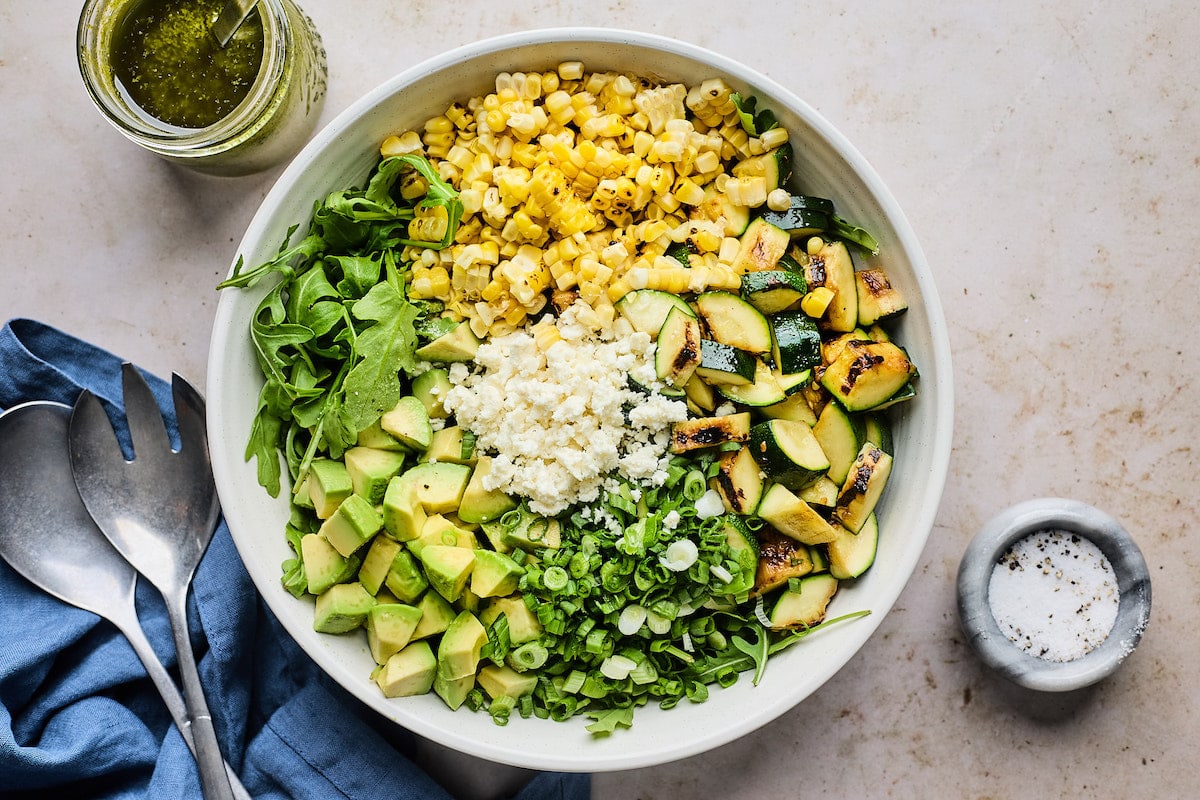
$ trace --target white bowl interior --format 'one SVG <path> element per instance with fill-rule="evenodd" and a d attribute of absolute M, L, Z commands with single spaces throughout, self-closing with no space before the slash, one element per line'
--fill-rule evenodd
<path fill-rule="evenodd" d="M 796 153 L 794 188 L 835 199 L 840 215 L 870 229 L 882 244 L 878 261 L 911 303 L 895 334 L 921 370 L 918 397 L 895 415 L 896 465 L 880 509 L 881 539 L 876 565 L 861 579 L 845 585 L 831 604 L 829 615 L 870 608 L 872 615 L 823 631 L 771 660 L 761 685 L 752 688 L 748 675 L 728 690 L 714 687 L 707 703 L 683 703 L 666 713 L 650 705 L 637 711 L 632 729 L 594 740 L 579 719 L 563 723 L 515 717 L 502 728 L 485 713 L 450 712 L 436 696 L 386 700 L 368 676 L 373 666 L 363 635 L 333 636 L 312 631 L 312 602 L 294 599 L 280 586 L 280 563 L 291 555 L 282 532 L 287 516 L 286 491 L 274 502 L 257 483 L 254 464 L 242 458 L 262 380 L 247 333 L 253 311 L 267 288 L 223 291 L 215 320 L 207 384 L 209 433 L 218 489 L 233 538 L 254 582 L 281 623 L 318 664 L 351 693 L 388 719 L 446 746 L 500 763 L 560 771 L 603 771 L 649 766 L 693 755 L 729 742 L 784 713 L 815 691 L 857 652 L 888 612 L 914 570 L 934 521 L 949 460 L 953 409 L 948 336 L 932 278 L 915 237 L 894 199 L 864 158 L 816 112 L 783 87 L 733 61 L 689 44 L 638 33 L 597 29 L 555 29 L 502 36 L 444 54 L 393 78 L 357 102 L 314 138 L 281 176 L 250 224 L 237 252 L 250 266 L 274 256 L 290 225 L 306 223 L 315 201 L 333 190 L 361 184 L 377 157 L 379 141 L 443 111 L 450 102 L 487 92 L 498 72 L 551 68 L 563 60 L 582 60 L 589 70 L 613 68 L 690 84 L 718 75 L 774 111 L 789 130 Z"/>

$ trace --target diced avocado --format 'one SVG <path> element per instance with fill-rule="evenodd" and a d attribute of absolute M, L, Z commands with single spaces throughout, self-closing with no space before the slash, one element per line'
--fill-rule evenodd
<path fill-rule="evenodd" d="M 514 547 L 503 540 L 506 530 L 505 525 L 498 519 L 481 524 L 480 528 L 489 543 L 494 551 L 508 554 L 514 551 Z"/>
<path fill-rule="evenodd" d="M 373 540 L 364 558 L 358 574 L 358 579 L 367 591 L 374 595 L 378 595 L 380 589 L 384 584 L 390 570 L 395 557 L 402 547 L 400 543 L 386 535 L 377 535 Z"/>
<path fill-rule="evenodd" d="M 442 636 L 437 653 L 439 674 L 451 679 L 474 675 L 478 668 L 482 648 L 487 642 L 486 630 L 475 615 L 468 611 L 462 611 L 455 618 Z"/>
<path fill-rule="evenodd" d="M 444 633 L 457 614 L 450 604 L 436 591 L 431 590 L 424 593 L 416 603 L 416 607 L 422 611 L 422 616 L 412 636 L 413 641 Z"/>
<path fill-rule="evenodd" d="M 404 602 L 410 603 L 419 598 L 429 584 L 420 566 L 412 553 L 406 549 L 402 548 L 394 555 L 385 578 L 385 586 L 395 597 Z"/>
<path fill-rule="evenodd" d="M 415 450 L 425 450 L 430 444 L 433 432 L 428 413 L 419 399 L 411 396 L 406 396 L 401 398 L 393 408 L 382 415 L 380 422 L 382 430 L 393 436 L 404 445 Z"/>
<path fill-rule="evenodd" d="M 476 462 L 475 450 L 472 437 L 464 441 L 464 429 L 458 426 L 449 426 L 433 432 L 432 440 L 423 457 L 423 461 L 434 462 L 443 462 L 472 465 Z"/>
<path fill-rule="evenodd" d="M 430 585 L 450 603 L 457 600 L 466 586 L 475 562 L 475 552 L 470 549 L 445 545 L 429 545 L 422 548 L 419 557 Z"/>
<path fill-rule="evenodd" d="M 383 524 L 388 533 L 400 541 L 408 541 L 417 538 L 420 534 L 427 517 L 424 506 L 420 503 L 415 482 L 409 477 L 409 473 L 403 473 L 389 482 L 383 501 Z"/>
<path fill-rule="evenodd" d="M 361 446 L 355 446 L 345 451 L 344 462 L 352 483 L 354 493 L 364 498 L 373 506 L 381 503 L 390 479 L 398 474 L 404 463 L 405 455 L 403 451 L 392 451 Z"/>
<path fill-rule="evenodd" d="M 382 429 L 379 419 L 357 434 L 356 445 L 376 449 L 392 451 L 401 451 L 405 449 L 403 444 L 393 436 Z"/>
<path fill-rule="evenodd" d="M 417 358 L 425 361 L 449 363 L 456 362 L 465 362 L 473 360 L 481 342 L 475 335 L 467 323 L 462 322 L 446 333 L 423 346 L 416 349 L 415 354 Z"/>
<path fill-rule="evenodd" d="M 420 695 L 429 692 L 433 685 L 437 666 L 437 660 L 430 645 L 424 641 L 418 641 L 410 644 L 400 651 L 392 655 L 375 674 L 375 679 L 385 697 L 389 698 Z"/>
<path fill-rule="evenodd" d="M 538 681 L 536 674 L 532 673 L 519 673 L 507 666 L 498 666 L 489 663 L 480 670 L 477 679 L 481 688 L 493 699 L 503 696 L 518 698 L 532 692 L 536 686 Z"/>
<path fill-rule="evenodd" d="M 359 495 L 353 494 L 343 501 L 332 515 L 321 525 L 320 532 L 338 552 L 344 556 L 348 556 L 354 553 L 368 541 L 382 528 L 383 522 L 382 517 L 372 504 Z"/>
<path fill-rule="evenodd" d="M 481 622 L 489 627 L 502 614 L 507 618 L 510 641 L 515 645 L 538 639 L 541 635 L 543 629 L 536 615 L 519 595 L 492 598 L 480 615 Z"/>
<path fill-rule="evenodd" d="M 384 664 L 393 655 L 407 646 L 422 615 L 422 611 L 414 606 L 405 604 L 377 604 L 369 610 L 366 619 L 366 627 L 369 649 L 377 664 Z"/>
<path fill-rule="evenodd" d="M 318 596 L 315 603 L 314 630 L 324 633 L 345 633 L 361 626 L 370 610 L 376 603 L 375 598 L 358 582 L 334 584 Z"/>
<path fill-rule="evenodd" d="M 435 673 L 432 690 L 453 710 L 457 710 L 464 703 L 467 696 L 474 687 L 477 676 L 472 674 L 456 679 L 447 678 L 439 670 Z"/>
<path fill-rule="evenodd" d="M 456 524 L 451 520 L 439 514 L 428 516 L 422 530 L 420 537 L 408 543 L 409 549 L 419 557 L 423 549 L 429 545 L 444 545 L 472 549 L 478 548 L 478 541 L 474 532 Z"/>
<path fill-rule="evenodd" d="M 301 555 L 308 584 L 308 592 L 318 596 L 332 586 L 346 579 L 349 566 L 346 558 L 339 553 L 321 534 L 305 534 L 301 539 Z"/>
<path fill-rule="evenodd" d="M 440 368 L 434 368 L 422 373 L 414 378 L 412 384 L 412 392 L 414 396 L 421 400 L 431 418 L 443 419 L 450 416 L 444 407 L 444 400 L 452 385 L 449 379 L 447 370 Z"/>
<path fill-rule="evenodd" d="M 472 570 L 470 585 L 471 592 L 480 597 L 497 597 L 510 594 L 517 589 L 519 578 L 524 572 L 523 568 L 507 555 L 487 550 L 477 550 L 475 554 L 475 564 Z"/>
<path fill-rule="evenodd" d="M 321 519 L 329 518 L 344 499 L 350 496 L 353 490 L 353 485 L 345 466 L 342 462 L 329 459 L 315 459 L 310 465 L 306 481 L 310 498 L 316 515 Z"/>
<path fill-rule="evenodd" d="M 310 509 L 314 509 L 308 486 L 308 475 L 306 475 L 292 487 L 292 504 L 298 507 Z"/>
<path fill-rule="evenodd" d="M 402 474 L 414 483 L 416 487 L 418 500 L 429 513 L 445 513 L 457 511 L 470 476 L 471 469 L 468 465 L 447 463 L 419 463 Z"/>
<path fill-rule="evenodd" d="M 458 515 L 463 521 L 473 523 L 484 523 L 498 518 L 517 506 L 516 500 L 501 490 L 485 488 L 485 483 L 491 469 L 491 459 L 485 456 L 478 459 L 460 501 Z"/>

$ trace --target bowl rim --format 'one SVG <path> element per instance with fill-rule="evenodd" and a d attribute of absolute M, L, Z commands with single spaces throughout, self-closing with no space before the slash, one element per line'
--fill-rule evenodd
<path fill-rule="evenodd" d="M 931 359 L 939 379 L 923 387 L 923 402 L 930 403 L 937 424 L 921 448 L 929 455 L 908 535 L 920 538 L 920 546 L 903 551 L 906 557 L 895 561 L 882 590 L 872 599 L 872 614 L 857 621 L 847 637 L 853 644 L 832 658 L 820 674 L 822 684 L 840 670 L 861 648 L 886 617 L 913 574 L 933 527 L 948 472 L 953 432 L 953 382 L 948 331 L 931 270 L 909 222 L 880 176 L 848 139 L 797 95 L 758 71 L 697 45 L 659 35 L 613 28 L 563 27 L 520 31 L 481 40 L 446 51 L 398 73 L 352 103 L 314 136 L 281 174 L 252 219 L 237 252 L 244 251 L 247 243 L 268 234 L 268 211 L 289 194 L 314 162 L 363 116 L 397 92 L 406 89 L 426 75 L 462 61 L 531 45 L 572 44 L 629 45 L 705 63 L 716 73 L 749 85 L 791 110 L 829 146 L 866 187 L 896 236 L 895 248 L 902 250 L 911 264 L 912 277 L 925 301 Z M 482 743 L 402 710 L 371 708 L 416 733 L 448 747 L 497 762 L 537 769 L 589 772 L 647 767 L 688 757 L 728 743 L 772 721 L 805 699 L 807 694 L 786 702 L 766 703 L 753 714 L 736 715 L 718 730 L 708 731 L 686 740 L 663 742 L 661 749 L 646 753 L 599 753 L 588 760 L 562 754 L 516 752 L 514 747 Z M 231 330 L 232 298 L 223 296 L 219 302 L 210 350 L 209 393 L 219 395 L 222 388 L 221 360 L 242 330 Z M 280 610 L 291 595 L 261 592 L 268 605 L 294 639 L 305 633 Z M 213 448 L 225 458 L 239 458 L 244 442 L 216 442 Z M 219 430 L 220 403 L 209 403 L 210 430 Z M 309 654 L 328 673 L 327 653 Z M 218 476 L 218 490 L 229 477 Z M 231 524 L 236 544 L 239 537 Z"/>
<path fill-rule="evenodd" d="M 987 665 L 1011 681 L 1027 689 L 1044 692 L 1062 692 L 1085 688 L 1111 675 L 1138 645 L 1150 618 L 1151 588 L 1148 567 L 1140 550 L 1127 530 L 1109 514 L 1081 501 L 1055 497 L 1030 499 L 1005 509 L 986 522 L 965 551 L 957 576 L 958 609 L 961 627 L 973 648 Z M 1054 662 L 1034 656 L 1016 646 L 1000 629 L 989 607 L 989 583 L 993 568 L 1010 546 L 1025 537 L 1043 530 L 1064 530 L 1079 534 L 1096 545 L 1110 562 L 1117 580 L 1120 601 L 1116 622 L 1106 639 L 1083 656 L 1066 662 Z"/>

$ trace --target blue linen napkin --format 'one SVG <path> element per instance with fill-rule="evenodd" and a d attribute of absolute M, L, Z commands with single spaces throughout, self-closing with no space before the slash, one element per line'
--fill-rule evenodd
<path fill-rule="evenodd" d="M 333 682 L 303 653 L 260 600 L 222 521 L 196 574 L 189 614 L 199 669 L 224 754 L 254 798 L 378 800 L 448 800 L 451 796 L 406 756 L 412 735 L 383 720 Z M 0 560 L 0 797 L 151 798 L 200 798 L 196 765 L 131 647 L 113 625 L 40 592 Z M 112 354 L 32 319 L 15 319 L 0 329 L 0 410 L 34 399 L 73 404 L 81 389 L 90 389 L 111 411 L 121 407 L 121 360 Z M 514 800 L 585 800 L 591 795 L 588 775 L 537 773 Z M 176 661 L 168 623 L 160 598 L 141 581 L 137 598 L 139 617 L 155 650 L 170 670 Z M 174 424 L 169 383 L 146 376 L 172 428 Z"/>

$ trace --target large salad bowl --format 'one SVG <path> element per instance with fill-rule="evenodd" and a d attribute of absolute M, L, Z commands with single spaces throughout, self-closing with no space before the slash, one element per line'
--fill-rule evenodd
<path fill-rule="evenodd" d="M 416 127 L 454 101 L 486 93 L 499 72 L 551 68 L 563 61 L 583 61 L 589 69 L 611 69 L 687 83 L 718 76 L 776 113 L 795 146 L 793 185 L 809 194 L 836 198 L 840 214 L 870 230 L 880 242 L 879 261 L 910 304 L 896 327 L 896 336 L 920 368 L 919 395 L 894 415 L 895 467 L 880 506 L 880 546 L 874 567 L 839 591 L 830 608 L 830 615 L 868 609 L 871 615 L 825 629 L 771 659 L 759 686 L 745 678 L 726 690 L 714 687 L 706 703 L 683 702 L 666 712 L 651 704 L 637 712 L 632 727 L 600 738 L 589 735 L 580 719 L 562 722 L 515 716 L 501 727 L 484 712 L 451 711 L 434 695 L 388 699 L 368 677 L 374 664 L 364 637 L 315 633 L 312 600 L 297 600 L 280 586 L 280 564 L 292 554 L 282 532 L 288 517 L 287 491 L 272 499 L 257 482 L 254 462 L 243 458 L 263 379 L 248 334 L 251 317 L 267 286 L 222 291 L 213 334 L 207 384 L 209 436 L 221 504 L 237 548 L 258 590 L 291 636 L 337 682 L 381 716 L 442 745 L 500 763 L 560 771 L 601 771 L 644 767 L 691 756 L 739 738 L 790 710 L 822 687 L 858 651 L 883 620 L 912 575 L 934 522 L 949 461 L 953 405 L 948 337 L 931 273 L 912 230 L 891 194 L 863 156 L 825 120 L 788 89 L 738 63 L 689 44 L 646 34 L 600 29 L 552 29 L 503 36 L 446 53 L 394 77 L 353 104 L 313 139 L 281 176 L 250 223 L 236 255 L 250 265 L 271 259 L 292 226 L 306 222 L 316 201 L 332 190 L 361 185 L 379 156 L 379 143 L 395 131 Z"/>

